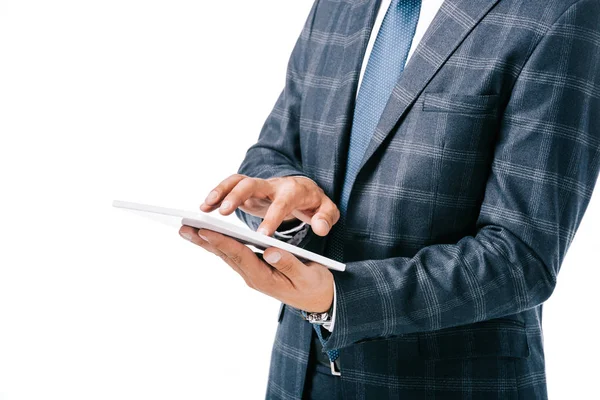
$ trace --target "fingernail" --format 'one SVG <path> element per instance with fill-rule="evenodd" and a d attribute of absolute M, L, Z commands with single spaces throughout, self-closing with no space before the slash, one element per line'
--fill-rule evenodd
<path fill-rule="evenodd" d="M 206 203 L 210 203 L 214 202 L 217 198 L 218 197 L 218 193 L 215 191 L 211 191 L 207 197 L 205 201 Z"/>
<path fill-rule="evenodd" d="M 319 219 L 318 221 L 322 227 L 328 230 L 330 229 L 330 225 L 329 224 L 326 220 L 322 219 Z"/>
<path fill-rule="evenodd" d="M 203 240 L 207 242 L 209 242 L 208 238 L 206 236 L 199 234 L 197 235 Z"/>
<path fill-rule="evenodd" d="M 257 231 L 257 233 L 259 233 L 263 235 L 267 235 L 268 234 L 267 229 L 263 228 L 259 228 Z"/>
<path fill-rule="evenodd" d="M 274 252 L 270 253 L 266 256 L 264 258 L 268 263 L 273 264 L 278 262 L 281 258 L 281 254 L 278 252 Z"/>
<path fill-rule="evenodd" d="M 192 236 L 190 234 L 186 233 L 180 233 L 180 236 L 189 241 L 192 241 Z"/>
<path fill-rule="evenodd" d="M 221 210 L 228 210 L 231 206 L 231 202 L 229 201 L 224 201 L 221 206 Z"/>

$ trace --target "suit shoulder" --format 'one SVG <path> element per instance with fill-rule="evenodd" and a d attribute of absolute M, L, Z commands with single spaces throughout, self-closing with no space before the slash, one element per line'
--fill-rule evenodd
<path fill-rule="evenodd" d="M 559 18 L 564 15 L 570 12 L 587 11 L 598 10 L 600 6 L 600 0 L 570 0 L 566 1 L 559 1 L 559 6 L 557 6 L 557 13 Z"/>
<path fill-rule="evenodd" d="M 510 16 L 516 20 L 528 21 L 536 26 L 540 33 L 545 31 L 557 22 L 566 19 L 571 21 L 575 24 L 587 24 L 586 20 L 595 21 L 600 14 L 600 0 L 532 0 L 524 2 L 521 0 L 501 0 L 495 9 L 502 14 Z"/>
<path fill-rule="evenodd" d="M 555 23 L 564 24 L 578 27 L 582 27 L 592 31 L 600 32 L 600 0 L 571 0 L 565 1 L 565 5 L 559 8 L 561 12 L 556 16 Z"/>

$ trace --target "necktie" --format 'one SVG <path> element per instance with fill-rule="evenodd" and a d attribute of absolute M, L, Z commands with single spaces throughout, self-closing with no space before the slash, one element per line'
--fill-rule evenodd
<path fill-rule="evenodd" d="M 330 241 L 327 251 L 327 256 L 343 262 L 343 254 L 345 230 L 345 220 L 351 188 L 358 172 L 363 157 L 388 100 L 396 83 L 403 71 L 412 43 L 420 13 L 421 0 L 392 0 L 383 20 L 368 61 L 356 100 L 349 145 L 345 175 L 339 206 L 341 216 L 340 221 L 332 228 Z M 332 362 L 339 356 L 337 350 L 333 350 L 327 353 Z M 317 328 L 319 339 L 323 342 L 322 336 Z"/>

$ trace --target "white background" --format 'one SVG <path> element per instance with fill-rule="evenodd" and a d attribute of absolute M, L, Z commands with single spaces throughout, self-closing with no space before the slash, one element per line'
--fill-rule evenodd
<path fill-rule="evenodd" d="M 246 150 L 255 140 L 283 85 L 288 57 L 312 4 L 311 0 L 209 1 L 174 0 L 168 1 L 138 0 L 68 1 L 0 0 L 0 399 L 137 399 L 264 398 L 272 338 L 275 332 L 278 302 L 246 288 L 237 275 L 217 259 L 179 238 L 176 232 L 111 207 L 113 198 L 195 209 L 217 181 L 237 170 Z M 579 399 L 597 392 L 597 361 L 600 355 L 595 326 L 598 309 L 600 195 L 595 195 L 564 264 L 556 291 L 543 310 L 550 399 Z"/>

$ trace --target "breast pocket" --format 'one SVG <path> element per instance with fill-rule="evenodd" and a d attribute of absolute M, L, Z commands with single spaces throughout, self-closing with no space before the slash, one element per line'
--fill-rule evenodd
<path fill-rule="evenodd" d="M 497 116 L 498 108 L 499 95 L 472 95 L 448 93 L 424 93 L 422 105 L 422 110 L 426 112 L 437 112 L 469 115 L 476 116 Z"/>
<path fill-rule="evenodd" d="M 471 95 L 451 93 L 423 93 L 422 106 L 423 116 L 427 121 L 427 125 L 436 139 L 447 152 L 448 159 L 464 163 L 469 163 L 481 160 L 482 156 L 488 155 L 490 147 L 498 128 L 500 99 L 498 95 Z"/>
<path fill-rule="evenodd" d="M 496 95 L 479 95 L 448 93 L 423 93 L 421 114 L 428 134 L 432 136 L 439 149 L 432 176 L 434 180 L 435 194 L 433 218 L 430 235 L 430 239 L 453 242 L 472 230 L 474 225 L 489 173 L 500 121 L 500 97 Z"/>

